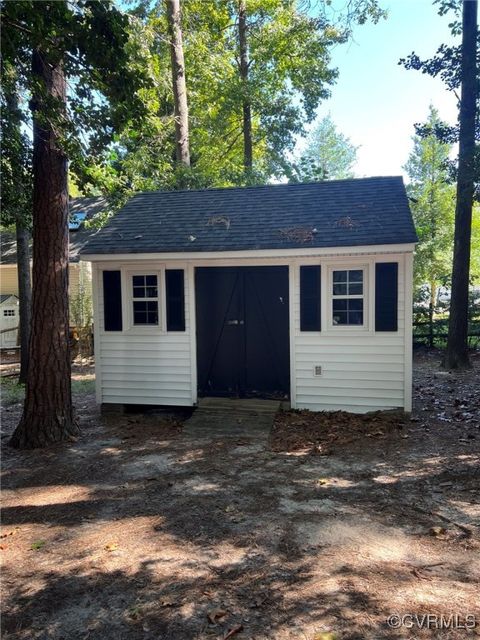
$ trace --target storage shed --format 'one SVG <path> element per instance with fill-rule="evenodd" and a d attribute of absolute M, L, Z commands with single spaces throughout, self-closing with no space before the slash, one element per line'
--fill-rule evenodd
<path fill-rule="evenodd" d="M 97 400 L 101 404 L 172 405 L 193 406 L 201 396 L 288 398 L 293 408 L 363 412 L 380 409 L 411 409 L 412 342 L 412 262 L 416 235 L 403 182 L 400 177 L 378 177 L 315 183 L 188 191 L 140 193 L 132 198 L 82 249 L 82 259 L 92 262 L 93 276 Z"/>
<path fill-rule="evenodd" d="M 0 294 L 0 348 L 12 348 L 17 346 L 17 342 L 19 319 L 19 301 L 16 295 L 10 294 Z"/>

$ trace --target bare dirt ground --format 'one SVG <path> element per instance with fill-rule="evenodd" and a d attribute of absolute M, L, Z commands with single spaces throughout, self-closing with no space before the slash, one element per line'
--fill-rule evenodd
<path fill-rule="evenodd" d="M 21 411 L 19 394 L 7 389 L 3 403 L 3 528 L 0 543 L 3 565 L 3 639 L 126 640 L 233 638 L 329 640 L 336 639 L 461 638 L 480 635 L 480 630 L 388 627 L 388 615 L 458 615 L 445 624 L 465 625 L 467 615 L 476 615 L 480 627 L 479 580 L 480 573 L 479 496 L 480 356 L 474 357 L 474 373 L 437 376 L 438 354 L 417 356 L 415 371 L 415 410 L 411 419 L 390 414 L 363 418 L 339 413 L 328 417 L 302 412 L 279 413 L 267 449 L 246 433 L 241 439 L 188 439 L 181 431 L 181 416 L 135 415 L 101 418 L 95 405 L 91 369 L 75 370 L 74 395 L 83 433 L 78 441 L 43 451 L 17 452 L 5 445 Z"/>

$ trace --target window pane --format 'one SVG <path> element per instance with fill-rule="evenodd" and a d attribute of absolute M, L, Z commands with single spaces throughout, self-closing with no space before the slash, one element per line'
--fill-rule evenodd
<path fill-rule="evenodd" d="M 333 311 L 347 311 L 347 300 L 345 299 L 334 299 L 333 302 Z"/>
<path fill-rule="evenodd" d="M 134 324 L 138 325 L 141 324 L 147 324 L 147 316 L 146 312 L 136 311 L 134 313 Z"/>
<path fill-rule="evenodd" d="M 363 271 L 361 270 L 350 270 L 349 273 L 349 282 L 363 282 Z"/>
<path fill-rule="evenodd" d="M 347 273 L 346 269 L 341 271 L 334 271 L 333 274 L 333 282 L 337 283 L 338 282 L 347 282 Z"/>
<path fill-rule="evenodd" d="M 348 317 L 348 312 L 344 311 L 346 312 L 335 312 L 333 315 L 333 324 L 336 325 L 344 325 L 348 323 L 347 321 Z"/>
<path fill-rule="evenodd" d="M 155 275 L 149 275 L 145 276 L 147 286 L 157 286 L 157 276 Z"/>
<path fill-rule="evenodd" d="M 145 289 L 146 288 L 142 287 L 135 286 L 133 289 L 133 297 L 136 298 L 141 298 L 145 297 L 144 292 L 145 294 Z"/>
<path fill-rule="evenodd" d="M 155 286 L 150 286 L 146 287 L 146 293 L 145 297 L 151 297 L 149 298 L 156 297 L 157 297 L 157 287 Z"/>
<path fill-rule="evenodd" d="M 134 324 L 158 325 L 158 301 L 134 301 L 133 305 L 134 313 Z"/>
<path fill-rule="evenodd" d="M 363 293 L 363 284 L 361 283 L 349 283 L 349 289 L 348 291 L 349 295 L 362 295 Z"/>
<path fill-rule="evenodd" d="M 139 286 L 144 286 L 144 276 L 138 276 L 138 275 L 132 277 L 133 285 L 134 287 Z"/>
<path fill-rule="evenodd" d="M 346 295 L 347 293 L 347 284 L 345 283 L 334 283 L 333 286 L 333 295 Z"/>
<path fill-rule="evenodd" d="M 363 311 L 363 299 L 350 299 L 349 302 L 348 307 L 350 311 Z"/>
<path fill-rule="evenodd" d="M 147 306 L 146 308 L 147 303 L 142 301 L 134 301 L 133 306 L 135 312 L 139 311 L 146 312 L 147 308 Z"/>
<path fill-rule="evenodd" d="M 348 324 L 353 325 L 362 325 L 363 323 L 363 312 L 359 311 L 350 311 L 348 315 Z"/>

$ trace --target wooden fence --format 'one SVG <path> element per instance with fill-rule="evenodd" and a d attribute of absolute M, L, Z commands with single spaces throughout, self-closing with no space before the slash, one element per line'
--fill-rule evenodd
<path fill-rule="evenodd" d="M 424 320 L 417 320 L 413 322 L 413 340 L 414 346 L 426 346 L 431 348 L 436 347 L 445 347 L 448 335 L 448 318 L 437 319 L 431 316 Z M 480 348 L 480 317 L 471 319 L 469 323 L 468 335 L 469 345 L 472 348 Z"/>

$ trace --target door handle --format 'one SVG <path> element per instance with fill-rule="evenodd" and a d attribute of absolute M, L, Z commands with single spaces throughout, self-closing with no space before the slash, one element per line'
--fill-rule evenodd
<path fill-rule="evenodd" d="M 229 325 L 238 325 L 239 323 L 239 321 L 235 319 L 233 320 L 228 320 L 227 323 Z"/>

